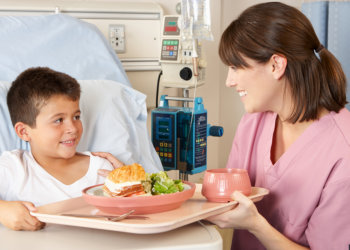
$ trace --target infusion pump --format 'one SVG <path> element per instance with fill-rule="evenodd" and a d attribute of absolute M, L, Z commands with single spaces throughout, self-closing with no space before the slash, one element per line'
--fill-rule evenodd
<path fill-rule="evenodd" d="M 165 87 L 188 88 L 203 85 L 205 76 L 205 62 L 202 57 L 201 46 L 196 40 L 190 39 L 184 39 L 184 38 L 181 26 L 181 16 L 164 16 L 163 19 L 161 42 L 161 50 L 160 61 L 163 74 L 161 80 L 161 84 Z M 193 62 L 194 50 L 198 65 L 197 69 L 193 67 Z"/>

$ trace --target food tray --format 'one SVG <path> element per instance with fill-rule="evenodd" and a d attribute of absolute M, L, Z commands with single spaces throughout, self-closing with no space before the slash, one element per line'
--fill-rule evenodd
<path fill-rule="evenodd" d="M 196 191 L 193 197 L 182 204 L 181 208 L 165 212 L 153 214 L 147 214 L 148 219 L 126 219 L 116 222 L 109 221 L 102 218 L 85 218 L 60 215 L 63 214 L 85 214 L 89 215 L 96 214 L 102 214 L 99 210 L 93 206 L 89 205 L 80 197 L 45 205 L 37 208 L 37 212 L 30 213 L 43 222 L 73 226 L 107 230 L 139 234 L 151 234 L 169 231 L 194 222 L 229 210 L 235 206 L 238 202 L 219 203 L 209 202 L 201 195 L 201 184 L 196 184 Z M 256 203 L 269 193 L 267 189 L 256 187 L 252 187 L 252 194 L 248 197 Z"/>

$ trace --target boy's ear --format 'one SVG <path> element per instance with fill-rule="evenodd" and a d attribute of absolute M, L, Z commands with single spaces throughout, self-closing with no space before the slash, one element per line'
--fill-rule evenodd
<path fill-rule="evenodd" d="M 285 72 L 287 65 L 287 59 L 285 56 L 276 54 L 273 54 L 270 60 L 271 60 L 272 66 L 272 71 L 274 78 L 278 80 L 282 78 Z"/>
<path fill-rule="evenodd" d="M 26 124 L 22 122 L 17 122 L 14 127 L 16 133 L 21 139 L 25 141 L 29 141 L 30 137 L 29 136 L 28 130 L 29 126 Z"/>

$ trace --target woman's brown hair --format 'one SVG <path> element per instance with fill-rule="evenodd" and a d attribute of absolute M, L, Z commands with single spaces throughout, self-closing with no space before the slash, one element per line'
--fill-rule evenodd
<path fill-rule="evenodd" d="M 287 59 L 287 66 L 285 72 L 285 76 L 289 83 L 294 103 L 293 111 L 288 120 L 292 122 L 314 120 L 318 118 L 318 113 L 322 107 L 330 111 L 337 112 L 347 104 L 346 97 L 346 77 L 339 62 L 319 41 L 312 25 L 305 15 L 295 8 L 278 2 L 272 2 L 255 5 L 249 8 L 242 13 L 237 20 L 233 21 L 226 29 L 221 38 L 219 49 L 219 54 L 222 61 L 227 65 L 239 68 L 249 67 L 241 55 L 250 58 L 260 63 L 267 63 L 273 54 L 284 55 Z"/>

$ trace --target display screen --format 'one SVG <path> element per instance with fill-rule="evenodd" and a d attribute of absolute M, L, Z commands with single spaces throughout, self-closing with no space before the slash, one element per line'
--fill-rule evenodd
<path fill-rule="evenodd" d="M 159 125 L 162 126 L 169 126 L 169 122 L 167 121 L 159 121 Z"/>
<path fill-rule="evenodd" d="M 159 128 L 159 132 L 166 133 L 170 132 L 169 131 L 169 129 L 167 128 Z"/>
<path fill-rule="evenodd" d="M 178 26 L 178 17 L 176 16 L 167 16 L 164 21 L 163 34 L 165 36 L 179 36 L 180 34 L 180 30 Z"/>

